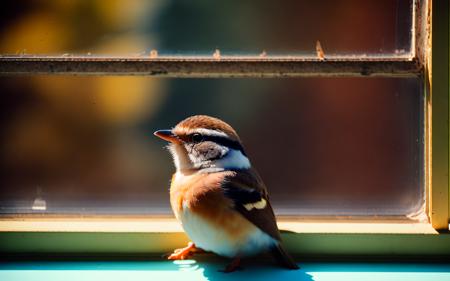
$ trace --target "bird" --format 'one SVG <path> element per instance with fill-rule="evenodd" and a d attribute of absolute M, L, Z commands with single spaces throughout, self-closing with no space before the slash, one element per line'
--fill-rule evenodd
<path fill-rule="evenodd" d="M 170 187 L 170 203 L 176 218 L 181 224 L 186 234 L 191 240 L 186 247 L 175 250 L 167 259 L 172 260 L 186 259 L 197 252 L 205 251 L 214 253 L 232 260 L 225 268 L 223 272 L 232 272 L 240 268 L 241 258 L 252 256 L 269 251 L 281 266 L 290 269 L 299 269 L 298 265 L 283 247 L 274 212 L 271 206 L 267 189 L 259 174 L 252 165 L 245 151 L 241 140 L 235 130 L 227 123 L 217 118 L 205 115 L 194 115 L 183 120 L 171 129 L 154 131 L 154 135 L 168 142 L 167 148 L 171 153 L 176 170 L 172 177 Z"/>

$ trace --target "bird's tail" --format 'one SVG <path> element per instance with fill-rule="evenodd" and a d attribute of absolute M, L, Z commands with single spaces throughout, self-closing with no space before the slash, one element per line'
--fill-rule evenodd
<path fill-rule="evenodd" d="M 277 243 L 277 245 L 273 246 L 271 250 L 271 252 L 276 261 L 281 265 L 289 269 L 299 269 L 299 267 L 293 259 L 286 251 L 281 244 L 282 243 Z"/>

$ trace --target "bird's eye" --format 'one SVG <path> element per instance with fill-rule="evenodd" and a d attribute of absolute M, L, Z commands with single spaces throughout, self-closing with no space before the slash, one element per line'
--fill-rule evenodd
<path fill-rule="evenodd" d="M 192 134 L 190 138 L 192 142 L 197 143 L 202 141 L 203 140 L 203 136 L 202 135 L 198 133 L 193 133 L 195 134 Z"/>

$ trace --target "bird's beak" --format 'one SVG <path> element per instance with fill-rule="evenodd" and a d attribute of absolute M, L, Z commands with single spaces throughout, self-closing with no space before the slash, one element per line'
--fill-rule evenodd
<path fill-rule="evenodd" d="M 162 139 L 172 143 L 179 143 L 180 141 L 180 139 L 171 131 L 173 130 L 159 130 L 154 132 L 154 135 Z"/>

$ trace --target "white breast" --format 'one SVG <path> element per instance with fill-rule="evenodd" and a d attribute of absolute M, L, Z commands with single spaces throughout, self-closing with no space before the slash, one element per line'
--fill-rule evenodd
<path fill-rule="evenodd" d="M 226 257 L 247 256 L 256 254 L 263 251 L 267 250 L 272 246 L 279 242 L 274 239 L 253 225 L 245 230 L 245 233 L 231 237 L 224 229 L 213 225 L 207 221 L 205 221 L 202 217 L 191 212 L 187 206 L 183 205 L 183 212 L 178 215 L 185 231 L 191 240 L 195 243 L 197 247 L 204 249 Z M 246 220 L 245 218 L 239 215 L 241 219 Z"/>

